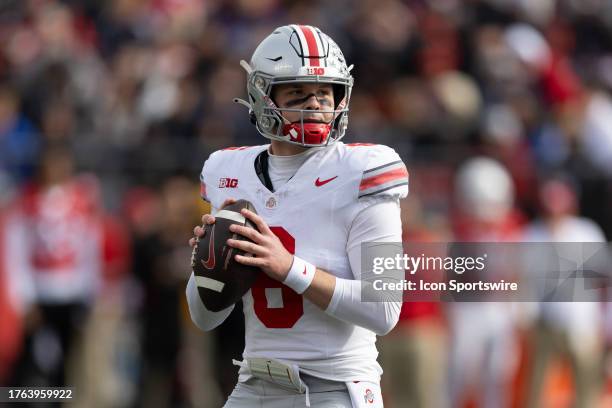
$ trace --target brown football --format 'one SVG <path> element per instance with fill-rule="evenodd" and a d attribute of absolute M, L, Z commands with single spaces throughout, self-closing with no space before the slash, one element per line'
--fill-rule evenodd
<path fill-rule="evenodd" d="M 198 239 L 192 255 L 192 269 L 194 273 L 199 294 L 205 307 L 209 310 L 215 312 L 222 310 L 236 303 L 251 287 L 261 271 L 256 267 L 246 266 L 237 262 L 233 257 L 237 254 L 245 254 L 240 250 L 228 246 L 226 242 L 229 238 L 248 241 L 248 239 L 229 230 L 230 225 L 237 224 L 253 228 L 257 228 L 239 212 L 244 208 L 256 212 L 254 207 L 248 200 L 239 200 L 234 203 L 226 206 L 215 214 L 215 224 L 204 226 L 204 235 Z"/>

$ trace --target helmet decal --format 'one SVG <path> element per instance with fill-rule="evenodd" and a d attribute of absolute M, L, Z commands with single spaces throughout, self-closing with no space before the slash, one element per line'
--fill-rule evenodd
<path fill-rule="evenodd" d="M 305 66 L 318 67 L 321 65 L 321 58 L 324 64 L 326 61 L 325 57 L 327 56 L 319 30 L 314 28 L 315 27 L 300 25 L 291 25 L 300 43 L 300 48 L 302 51 L 301 56 Z"/>

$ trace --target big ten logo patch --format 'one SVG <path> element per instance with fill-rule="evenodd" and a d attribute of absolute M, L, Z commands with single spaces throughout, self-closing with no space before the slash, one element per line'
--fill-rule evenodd
<path fill-rule="evenodd" d="M 220 178 L 219 181 L 219 188 L 236 188 L 238 185 L 238 179 L 232 178 Z"/>
<path fill-rule="evenodd" d="M 311 75 L 324 75 L 325 73 L 325 69 L 322 67 L 308 67 L 307 70 L 308 74 Z"/>

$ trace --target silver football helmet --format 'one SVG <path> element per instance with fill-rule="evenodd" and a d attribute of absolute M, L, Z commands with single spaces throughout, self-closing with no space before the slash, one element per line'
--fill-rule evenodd
<path fill-rule="evenodd" d="M 348 111 L 353 79 L 350 73 L 352 66 L 347 67 L 344 57 L 340 49 L 332 39 L 316 27 L 304 25 L 288 25 L 277 28 L 261 42 L 253 54 L 250 64 L 242 59 L 241 66 L 248 72 L 247 84 L 248 102 L 240 99 L 233 100 L 246 106 L 258 131 L 265 137 L 307 147 L 325 146 L 341 139 L 345 134 L 348 123 Z M 334 92 L 334 101 L 333 118 L 329 123 L 304 121 L 304 114 L 325 113 L 329 115 L 330 110 L 280 109 L 271 97 L 274 85 L 303 82 L 332 84 Z M 301 119 L 291 122 L 282 114 L 286 112 L 299 112 Z"/>

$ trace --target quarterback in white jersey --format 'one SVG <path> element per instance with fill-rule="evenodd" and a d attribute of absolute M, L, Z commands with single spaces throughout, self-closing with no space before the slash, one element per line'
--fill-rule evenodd
<path fill-rule="evenodd" d="M 252 120 L 260 133 L 272 141 L 269 145 L 225 149 L 214 153 L 206 160 L 201 174 L 202 196 L 216 210 L 234 199 L 246 199 L 254 205 L 257 214 L 244 210 L 242 214 L 256 224 L 258 232 L 234 225 L 232 231 L 246 236 L 254 242 L 229 240 L 227 244 L 244 250 L 254 256 L 235 256 L 238 262 L 259 267 L 264 271 L 243 298 L 246 331 L 245 346 L 238 384 L 227 402 L 226 407 L 270 406 L 277 407 L 308 405 L 319 406 L 382 407 L 379 383 L 382 371 L 377 361 L 376 336 L 388 333 L 397 323 L 401 302 L 361 302 L 361 243 L 365 241 L 400 242 L 402 232 L 398 200 L 408 194 L 408 173 L 399 156 L 390 147 L 367 144 L 345 144 L 339 141 L 344 136 L 348 121 L 348 108 L 353 80 L 339 48 L 330 38 L 315 27 L 291 25 L 278 28 L 259 45 L 249 64 L 241 62 L 248 74 L 247 89 L 250 101 L 239 101 L 249 107 Z M 234 307 L 211 313 L 201 302 L 193 273 L 186 288 L 189 307 L 193 322 L 203 330 L 210 330 L 222 323 Z M 214 216 L 204 215 L 203 223 L 214 223 Z M 195 227 L 194 234 L 201 237 L 203 228 Z"/>

